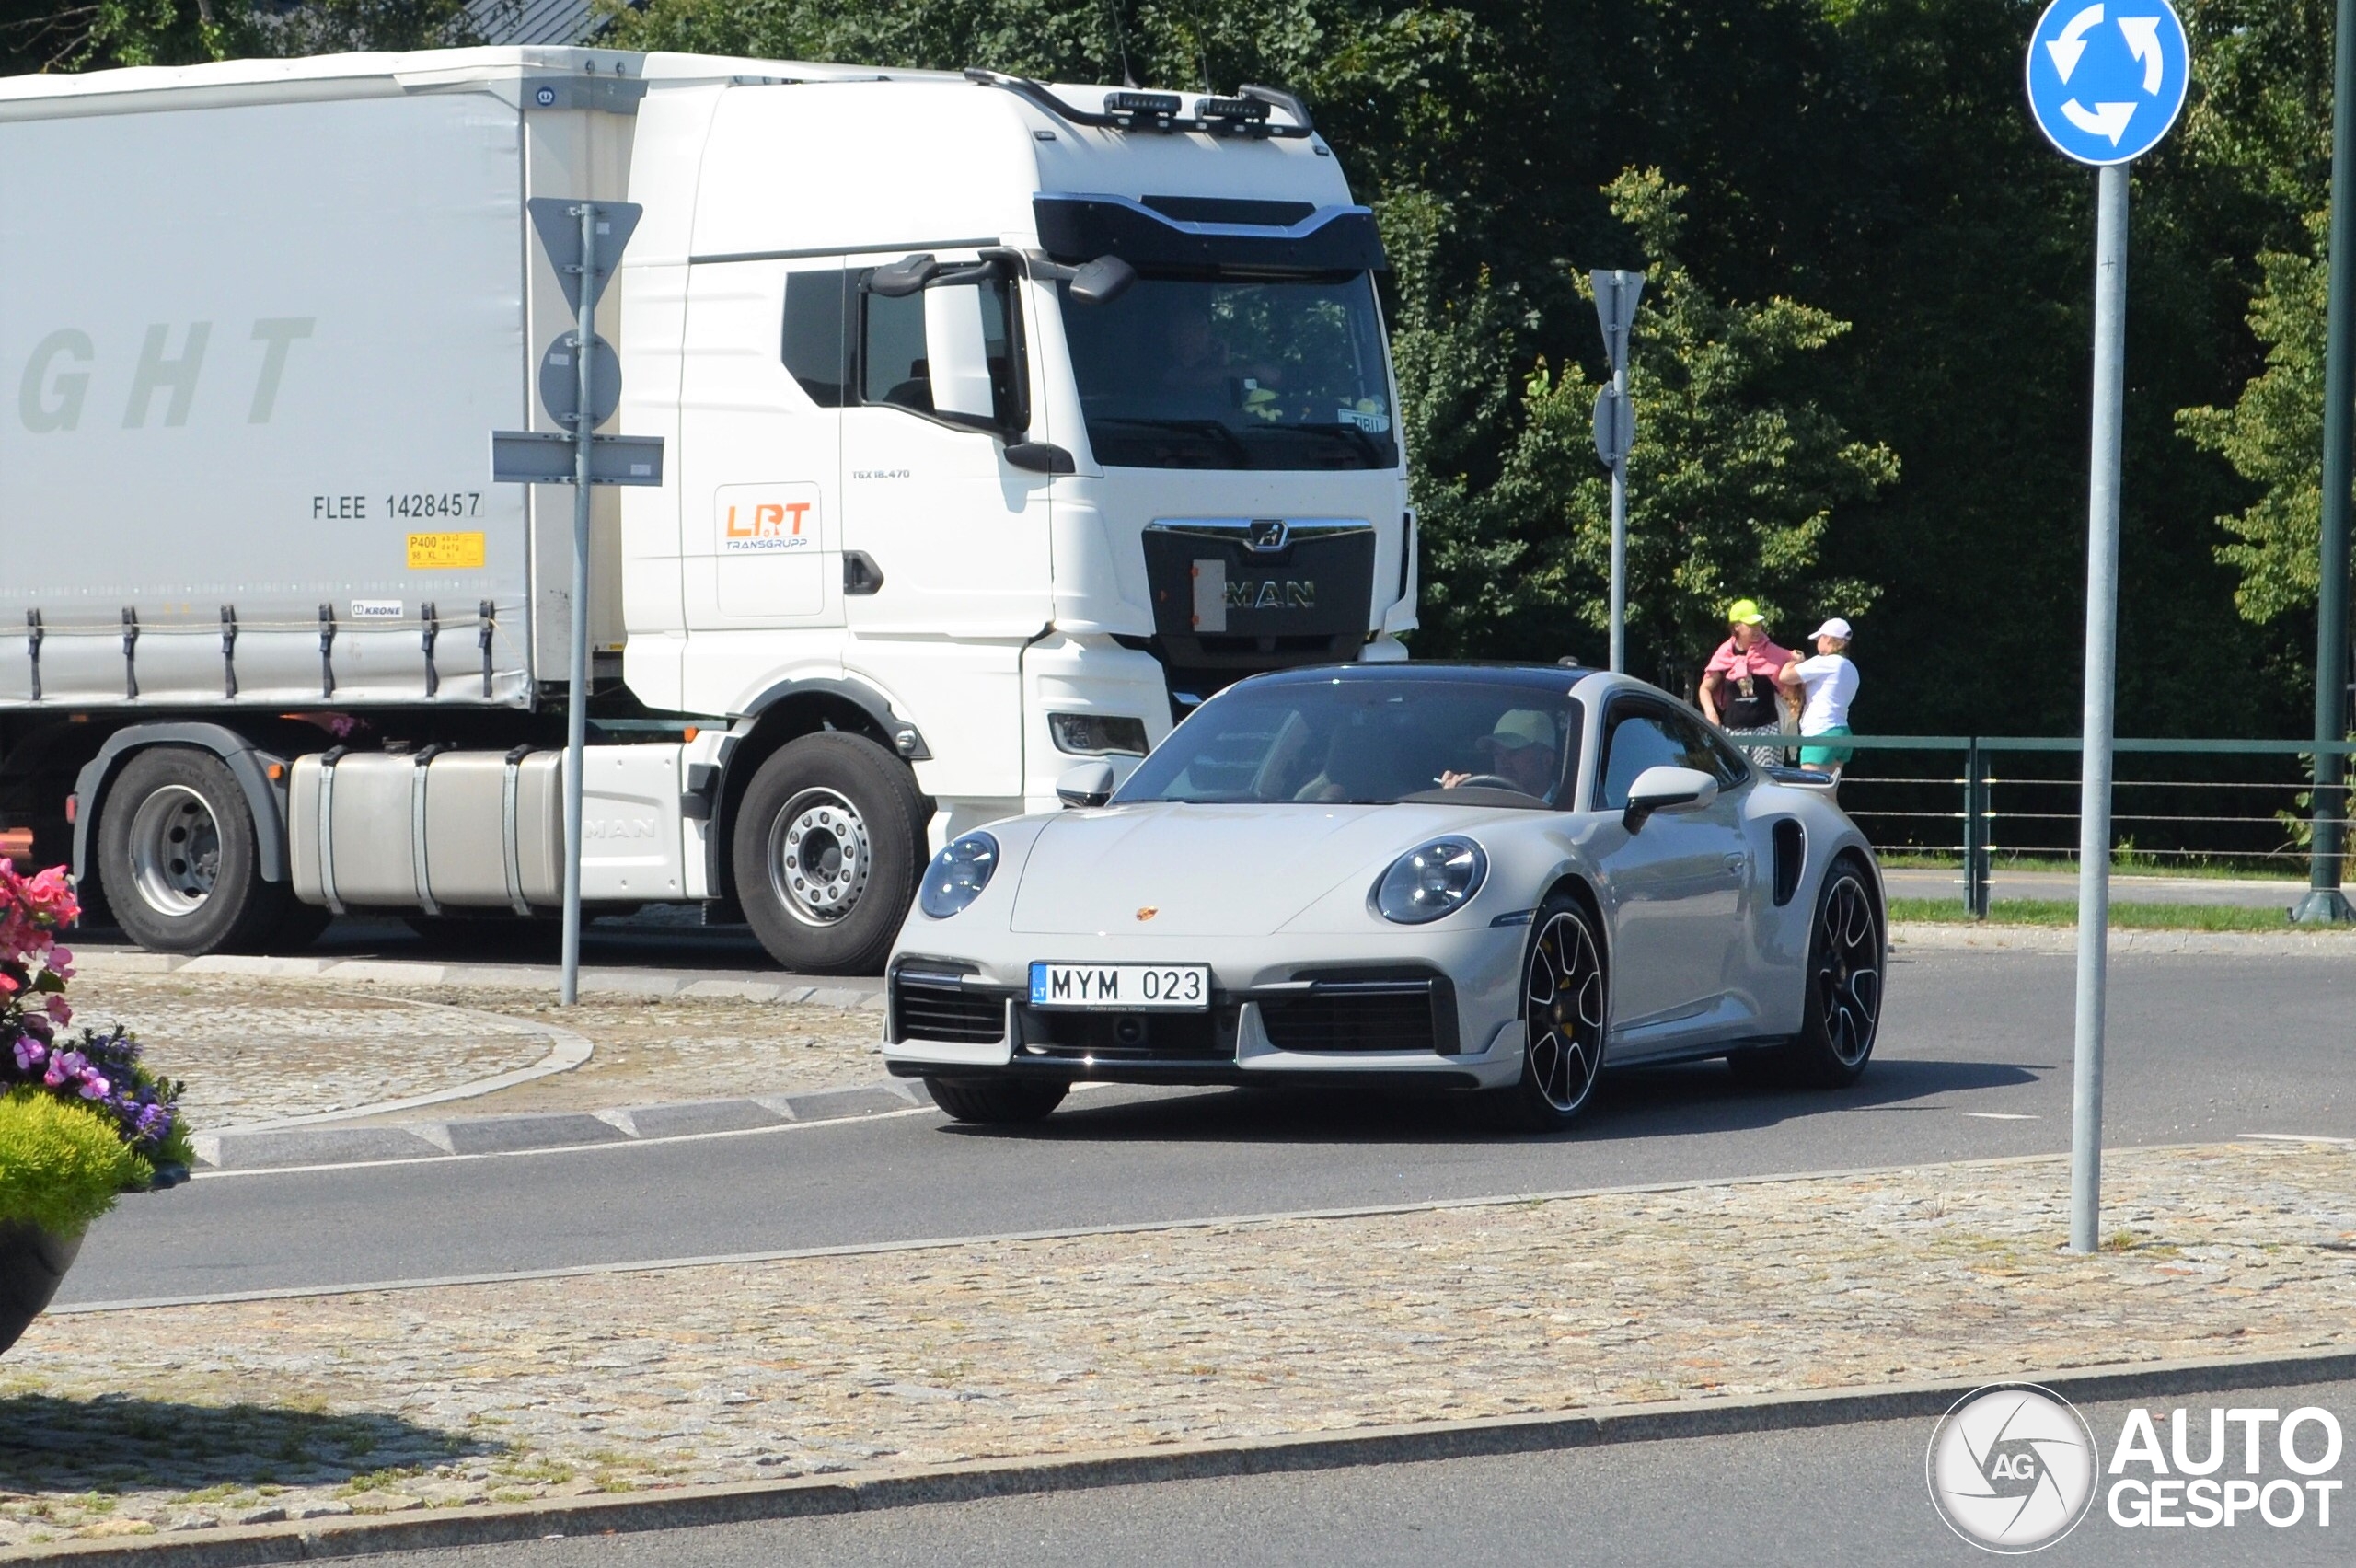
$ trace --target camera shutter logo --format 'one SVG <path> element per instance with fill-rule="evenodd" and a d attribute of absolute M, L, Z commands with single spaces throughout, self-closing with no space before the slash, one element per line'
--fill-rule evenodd
<path fill-rule="evenodd" d="M 2033 1384 L 1994 1385 L 1970 1392 L 1946 1413 L 1932 1436 L 1925 1462 L 1929 1492 L 1941 1518 L 1964 1539 L 1991 1551 L 2011 1554 L 2036 1551 L 2064 1537 L 2084 1518 L 2093 1500 L 2099 1466 L 2095 1440 L 2085 1421 L 2066 1400 Z"/>

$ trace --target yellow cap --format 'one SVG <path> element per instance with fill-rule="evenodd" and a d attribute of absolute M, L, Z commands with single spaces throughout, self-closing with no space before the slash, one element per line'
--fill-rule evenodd
<path fill-rule="evenodd" d="M 1766 618 L 1754 600 L 1747 598 L 1735 601 L 1729 607 L 1727 618 L 1730 624 L 1759 626 L 1765 624 Z"/>

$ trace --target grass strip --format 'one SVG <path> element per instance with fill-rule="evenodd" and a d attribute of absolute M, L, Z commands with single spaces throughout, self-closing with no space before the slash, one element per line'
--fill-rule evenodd
<path fill-rule="evenodd" d="M 2112 902 L 2109 921 L 2115 928 L 2180 930 L 2292 932 L 2313 929 L 2292 925 L 2283 908 L 2138 902 Z M 1987 925 L 2071 928 L 2076 925 L 2077 906 L 2074 900 L 1992 899 Z M 1894 898 L 1889 901 L 1889 917 L 1894 921 L 1964 925 L 1977 924 L 1958 899 Z"/>

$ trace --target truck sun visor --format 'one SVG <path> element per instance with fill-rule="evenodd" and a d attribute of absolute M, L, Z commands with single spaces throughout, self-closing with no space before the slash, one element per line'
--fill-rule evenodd
<path fill-rule="evenodd" d="M 1034 201 L 1041 247 L 1057 260 L 1076 263 L 1109 254 L 1138 267 L 1318 272 L 1357 271 L 1385 269 L 1388 263 L 1371 211 L 1362 206 L 1335 206 L 1320 209 L 1288 225 L 1275 225 L 1177 220 L 1128 198 L 1110 195 L 1040 193 Z"/>

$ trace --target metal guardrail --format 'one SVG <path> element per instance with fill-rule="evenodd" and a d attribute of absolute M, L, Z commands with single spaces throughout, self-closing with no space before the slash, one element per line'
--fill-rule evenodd
<path fill-rule="evenodd" d="M 1999 758 L 2077 754 L 2085 743 L 2075 736 L 1887 735 L 1838 737 L 1819 743 L 1864 752 L 1958 754 L 1959 774 L 1864 774 L 1851 765 L 1842 771 L 1843 808 L 1886 848 L 1958 855 L 1963 900 L 1971 915 L 1986 917 L 1992 860 L 2004 852 L 2076 859 L 2076 770 L 2046 777 L 1998 768 Z M 2156 859 L 2307 861 L 2310 850 L 2292 843 L 2285 819 L 2314 820 L 2301 798 L 2314 787 L 2305 768 L 2296 776 L 2275 778 L 2114 778 L 2114 794 L 2138 792 L 2113 817 L 2133 855 Z M 2112 743 L 2120 756 L 2176 755 L 2262 760 L 2356 755 L 2356 742 L 2128 737 Z M 1877 809 L 1853 801 L 1856 791 L 1949 790 L 1960 794 L 1956 810 Z M 2282 811 L 2244 806 L 2252 791 L 2280 794 Z M 2064 789 L 2071 792 L 2051 808 L 2036 792 Z M 2014 809 L 1999 811 L 1998 790 L 2024 801 Z M 1950 841 L 1935 824 L 1954 824 L 1958 836 Z M 2001 824 L 2015 824 L 2007 841 L 1997 833 Z M 2137 833 L 2168 842 L 2136 844 Z M 2271 847 L 2257 847 L 2270 834 Z"/>

